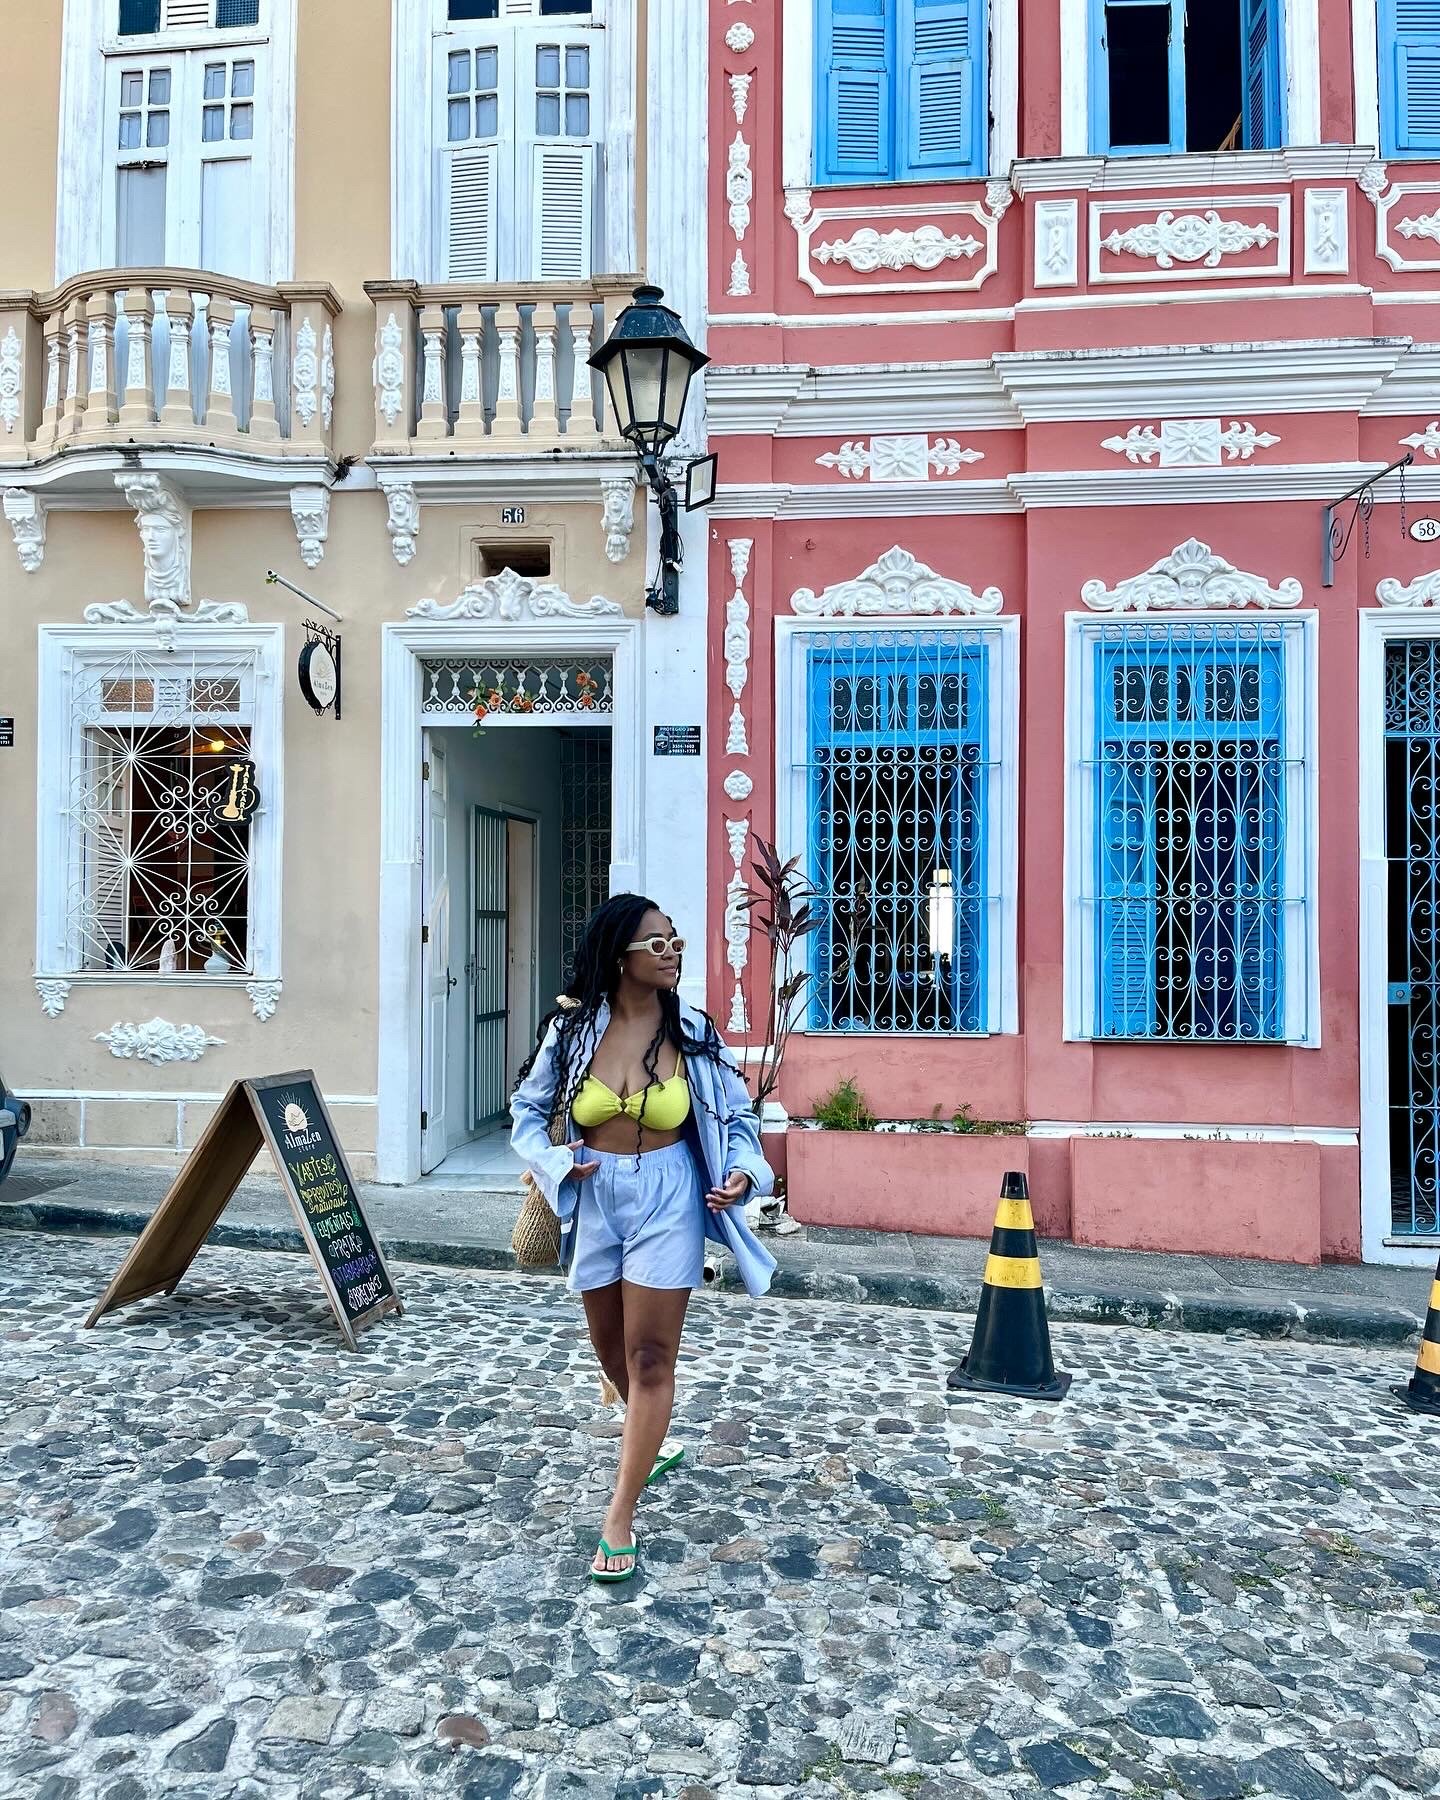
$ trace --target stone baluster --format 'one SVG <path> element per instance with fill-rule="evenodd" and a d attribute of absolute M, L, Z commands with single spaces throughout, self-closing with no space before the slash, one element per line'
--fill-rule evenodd
<path fill-rule="evenodd" d="M 230 350 L 230 337 L 235 318 L 235 306 L 233 301 L 212 292 L 208 300 L 207 319 L 209 339 L 209 377 L 205 424 L 208 435 L 229 437 L 236 434 L 238 427 L 234 404 Z"/>
<path fill-rule="evenodd" d="M 153 354 L 153 330 L 155 314 L 153 296 L 147 285 L 125 290 L 124 309 L 128 336 L 122 405 L 119 410 L 119 424 L 130 428 L 148 426 L 156 421 L 152 362 Z"/>
<path fill-rule="evenodd" d="M 516 441 L 523 436 L 520 396 L 520 344 L 521 324 L 518 306 L 507 302 L 496 307 L 496 325 L 499 354 L 499 376 L 495 411 L 491 435 L 495 440 Z"/>
<path fill-rule="evenodd" d="M 86 307 L 88 334 L 88 388 L 83 429 L 87 436 L 104 436 L 119 418 L 115 389 L 114 349 L 115 297 L 109 290 L 100 290 L 89 297 Z"/>
<path fill-rule="evenodd" d="M 461 389 L 454 434 L 457 440 L 474 441 L 486 437 L 482 356 L 485 318 L 478 303 L 466 303 L 460 307 L 458 322 L 461 350 Z"/>
<path fill-rule="evenodd" d="M 573 301 L 568 312 L 573 354 L 573 367 L 571 389 L 571 406 L 567 434 L 569 438 L 593 441 L 600 435 L 595 410 L 593 390 L 594 373 L 587 365 L 591 352 L 593 322 L 590 302 L 587 298 Z"/>
<path fill-rule="evenodd" d="M 88 402 L 89 368 L 87 310 L 86 298 L 82 295 L 72 300 L 66 312 L 64 327 L 67 348 L 65 357 L 66 369 L 64 394 L 57 436 L 64 438 L 74 437 L 82 431 Z"/>
<path fill-rule="evenodd" d="M 422 364 L 421 399 L 417 437 L 432 440 L 446 437 L 449 432 L 445 386 L 446 321 L 443 306 L 428 304 L 421 309 L 420 321 Z"/>
<path fill-rule="evenodd" d="M 275 313 L 268 305 L 255 304 L 251 309 L 249 324 L 252 349 L 253 380 L 249 432 L 251 438 L 260 441 L 278 441 L 280 434 L 275 398 L 274 367 Z"/>
<path fill-rule="evenodd" d="M 56 308 L 46 319 L 44 328 L 45 392 L 39 439 L 44 447 L 52 446 L 59 437 L 66 392 L 69 361 L 69 342 L 63 309 Z"/>
<path fill-rule="evenodd" d="M 195 309 L 192 295 L 185 289 L 170 289 L 165 294 L 165 309 L 170 331 L 165 400 L 161 413 L 161 424 L 169 431 L 192 432 L 196 423 L 192 386 L 191 335 Z"/>
<path fill-rule="evenodd" d="M 603 319 L 602 342 L 608 341 L 620 313 L 628 302 L 628 296 L 618 293 L 606 293 L 603 302 Z M 601 382 L 602 399 L 596 419 L 597 431 L 602 438 L 619 439 L 619 425 L 611 416 L 609 397 L 606 384 Z"/>
<path fill-rule="evenodd" d="M 556 354 L 557 318 L 554 303 L 543 301 L 535 304 L 532 320 L 535 342 L 535 381 L 532 413 L 528 433 L 533 438 L 553 439 L 559 436 L 559 421 L 556 390 Z"/>

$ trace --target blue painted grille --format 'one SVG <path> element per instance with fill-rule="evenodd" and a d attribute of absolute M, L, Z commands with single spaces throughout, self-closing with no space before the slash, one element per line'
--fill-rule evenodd
<path fill-rule="evenodd" d="M 811 943 L 810 1029 L 959 1034 L 987 1030 L 987 943 L 992 905 L 988 835 L 991 799 L 989 651 L 977 633 L 908 631 L 836 633 L 810 643 L 807 653 L 807 792 L 808 870 L 822 924 Z"/>
<path fill-rule="evenodd" d="M 1287 706 L 1303 707 L 1303 695 L 1286 693 L 1286 636 L 1300 624 L 1268 622 L 1211 624 L 1117 624 L 1098 628 L 1094 663 L 1094 733 L 1086 763 L 1095 823 L 1085 898 L 1094 916 L 1094 990 L 1090 1033 L 1103 1037 L 1180 1041 L 1285 1041 L 1285 937 L 1288 915 L 1304 908 L 1304 895 L 1286 893 L 1288 794 L 1302 764 L 1286 745 L 1305 738 L 1288 732 Z"/>

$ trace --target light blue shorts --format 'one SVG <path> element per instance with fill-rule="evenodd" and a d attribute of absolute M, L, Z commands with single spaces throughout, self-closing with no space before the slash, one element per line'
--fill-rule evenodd
<path fill-rule="evenodd" d="M 576 1154 L 579 1160 L 599 1162 L 598 1170 L 579 1184 L 573 1257 L 567 1281 L 570 1292 L 585 1292 L 623 1280 L 654 1289 L 691 1289 L 703 1285 L 704 1241 L 704 1194 L 690 1146 L 683 1142 L 641 1154 L 618 1154 L 586 1148 Z"/>

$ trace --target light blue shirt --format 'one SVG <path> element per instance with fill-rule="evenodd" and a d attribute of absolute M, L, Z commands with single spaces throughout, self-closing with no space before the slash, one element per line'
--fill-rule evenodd
<path fill-rule="evenodd" d="M 749 1199 L 771 1195 L 775 1179 L 762 1151 L 755 1108 L 737 1063 L 704 1016 L 681 1001 L 680 1014 L 688 1035 L 702 1041 L 711 1036 L 719 1059 L 693 1055 L 685 1062 L 692 1103 L 684 1133 L 706 1190 L 721 1187 L 733 1172 L 744 1172 L 751 1184 Z M 552 1022 L 531 1070 L 511 1099 L 512 1148 L 522 1157 L 562 1227 L 560 1266 L 567 1271 L 573 1254 L 577 1205 L 581 1186 L 572 1174 L 576 1156 L 567 1144 L 582 1135 L 567 1111 L 565 1126 L 567 1145 L 550 1142 L 549 1121 L 559 1075 L 557 1048 L 560 1020 Z M 705 1207 L 705 1235 L 734 1254 L 741 1279 L 752 1297 L 766 1292 L 777 1263 L 744 1222 L 744 1199 L 718 1212 Z M 572 1068 L 587 1069 L 610 1021 L 610 1008 L 603 1002 L 593 1022 L 579 1028 Z"/>

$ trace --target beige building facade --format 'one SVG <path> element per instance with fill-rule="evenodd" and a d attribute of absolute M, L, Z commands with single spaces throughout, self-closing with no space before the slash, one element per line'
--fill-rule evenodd
<path fill-rule="evenodd" d="M 703 115 L 705 35 L 699 0 L 42 0 L 6 23 L 11 105 L 0 119 L 7 197 L 0 275 L 0 716 L 14 721 L 0 754 L 0 1068 L 36 1109 L 31 1144 L 56 1155 L 180 1157 L 234 1078 L 313 1067 L 360 1174 L 393 1183 L 475 1165 L 584 915 L 612 886 L 650 888 L 698 942 L 705 938 L 704 760 L 655 755 L 656 728 L 705 718 L 705 528 L 691 520 L 679 617 L 646 614 L 655 521 L 587 363 L 641 275 L 662 285 L 697 339 L 703 326 L 704 266 L 702 149 L 681 128 Z M 697 447 L 705 427 L 696 394 L 685 442 Z"/>

